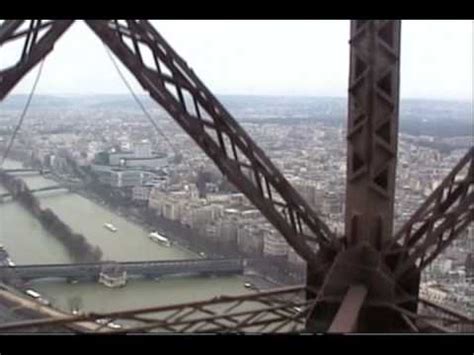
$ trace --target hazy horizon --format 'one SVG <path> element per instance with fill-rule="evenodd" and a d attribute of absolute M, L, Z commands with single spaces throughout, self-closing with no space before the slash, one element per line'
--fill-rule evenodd
<path fill-rule="evenodd" d="M 298 99 L 296 98 L 333 99 L 347 100 L 348 96 L 312 95 L 296 95 L 274 94 L 238 94 L 228 93 L 222 94 L 218 92 L 213 92 L 214 95 L 218 97 L 234 96 L 239 97 L 260 97 L 277 98 L 281 97 Z M 95 93 L 69 93 L 35 93 L 33 100 L 34 102 L 34 97 L 50 97 L 61 98 L 88 97 L 111 96 L 120 96 L 129 97 L 133 102 L 133 97 L 129 92 L 117 93 L 109 93 L 105 92 Z M 470 103 L 472 104 L 472 99 L 464 98 L 447 98 L 413 97 L 401 97 L 399 101 L 438 101 Z M 7 96 L 4 101 L 11 97 L 27 96 L 30 94 L 25 92 L 26 93 L 12 93 Z M 142 92 L 136 95 L 142 97 L 146 97 L 152 100 L 146 92 Z M 0 105 L 1 107 L 1 100 Z"/>
<path fill-rule="evenodd" d="M 152 20 L 153 25 L 187 62 L 215 95 L 256 96 L 335 97 L 347 98 L 349 62 L 349 20 L 264 20 Z M 402 27 L 400 98 L 407 99 L 460 101 L 472 101 L 472 73 L 473 23 L 467 20 L 403 20 Z M 55 96 L 82 95 L 106 95 L 127 94 L 127 90 L 114 68 L 101 42 L 83 22 L 78 21 L 60 38 L 51 54 L 47 57 L 36 93 Z M 0 68 L 11 65 L 21 50 L 20 43 L 7 44 L 0 49 Z M 34 68 L 13 90 L 10 94 L 28 94 L 38 69 Z M 122 64 L 118 64 L 137 93 L 144 94 L 139 84 Z M 87 55 L 82 48 L 87 48 Z"/>

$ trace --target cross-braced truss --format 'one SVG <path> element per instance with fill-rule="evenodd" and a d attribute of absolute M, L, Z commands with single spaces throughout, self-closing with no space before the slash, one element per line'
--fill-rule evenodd
<path fill-rule="evenodd" d="M 74 21 L 38 20 L 32 20 L 28 21 L 18 20 L 10 20 L 4 22 L 0 28 L 0 47 L 9 42 L 16 41 L 22 43 L 22 50 L 13 66 L 0 70 L 0 101 L 6 96 L 24 75 L 25 75 L 47 55 L 52 51 L 57 40 L 71 25 Z"/>
<path fill-rule="evenodd" d="M 273 333 L 304 332 L 306 319 L 316 303 L 322 301 L 337 302 L 341 300 L 321 297 L 305 299 L 306 286 L 295 286 L 236 296 L 220 296 L 210 300 L 171 305 L 105 313 L 89 313 L 81 315 L 38 319 L 31 321 L 0 324 L 0 333 L 26 331 L 48 327 L 55 329 L 71 329 L 77 332 L 92 333 L 110 333 L 114 334 L 152 332 L 167 333 L 208 333 L 223 332 L 238 333 L 242 332 Z M 474 319 L 424 300 L 414 300 L 427 308 L 427 312 L 420 314 L 410 312 L 396 304 L 379 304 L 378 306 L 392 309 L 401 314 L 414 332 L 453 332 L 451 325 L 456 324 L 459 331 L 472 331 Z M 120 329 L 111 329 L 110 324 L 120 324 Z"/>
<path fill-rule="evenodd" d="M 379 20 L 379 21 L 357 20 L 351 22 L 349 98 L 347 169 L 345 234 L 349 244 L 353 245 L 363 242 L 368 242 L 379 249 L 383 242 L 391 237 L 392 231 L 395 188 L 395 176 L 398 139 L 399 74 L 400 62 L 400 21 Z"/>
<path fill-rule="evenodd" d="M 248 197 L 262 213 L 288 241 L 301 257 L 310 262 L 315 259 L 315 251 L 320 247 L 326 247 L 334 250 L 338 250 L 338 243 L 332 232 L 307 203 L 297 192 L 218 100 L 200 80 L 186 63 L 168 44 L 149 22 L 144 20 L 110 21 L 97 21 L 87 20 L 87 24 L 117 56 L 128 69 L 132 72 L 143 87 L 176 121 L 195 141 L 216 164 L 227 178 Z M 51 51 L 56 40 L 70 26 L 72 21 L 53 21 L 57 29 L 51 36 L 29 45 L 30 50 L 25 53 L 13 68 L 0 72 L 1 82 L 7 81 L 6 85 L 1 84 L 0 99 L 39 61 Z M 36 28 L 42 24 L 32 20 L 28 32 L 15 33 L 23 21 L 6 21 L 0 30 L 0 44 L 23 37 L 27 43 Z"/>
<path fill-rule="evenodd" d="M 401 252 L 407 256 L 400 259 L 394 271 L 395 278 L 401 277 L 416 264 L 417 270 L 422 270 L 434 260 L 474 219 L 474 148 L 471 148 L 467 153 L 413 215 L 410 219 L 395 235 L 387 244 L 386 253 Z"/>

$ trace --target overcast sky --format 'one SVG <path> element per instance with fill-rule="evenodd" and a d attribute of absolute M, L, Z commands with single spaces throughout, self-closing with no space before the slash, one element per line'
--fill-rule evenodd
<path fill-rule="evenodd" d="M 243 21 L 157 20 L 152 23 L 215 94 L 295 95 L 320 96 L 346 96 L 348 79 L 349 45 L 349 21 L 299 21 L 247 20 Z M 472 100 L 473 74 L 473 22 L 468 20 L 458 21 L 406 21 L 402 22 L 401 74 L 401 96 L 405 98 L 431 98 Z M 101 42 L 82 22 L 77 21 L 60 40 L 45 62 L 37 93 L 44 94 L 63 94 L 128 93 L 110 61 Z M 0 49 L 0 69 L 12 62 L 14 56 L 22 51 L 14 45 L 6 45 Z M 12 93 L 29 93 L 37 69 L 23 79 Z M 134 87 L 140 92 L 139 85 L 135 82 Z"/>

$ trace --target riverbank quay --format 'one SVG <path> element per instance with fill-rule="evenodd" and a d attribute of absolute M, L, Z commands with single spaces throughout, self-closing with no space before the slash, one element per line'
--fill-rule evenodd
<path fill-rule="evenodd" d="M 82 180 L 83 184 L 74 188 L 73 192 L 119 216 L 132 223 L 148 233 L 156 231 L 170 239 L 174 247 L 194 253 L 203 258 L 217 258 L 254 257 L 251 255 L 242 255 L 235 246 L 225 244 L 217 240 L 210 240 L 188 226 L 183 225 L 176 221 L 169 220 L 156 214 L 145 206 L 135 206 L 128 200 L 119 201 L 105 186 L 101 186 L 90 171 L 84 170 L 88 175 Z M 248 269 L 266 279 L 279 285 L 292 285 L 304 282 L 305 276 L 305 268 L 294 268 L 284 258 L 261 256 L 261 261 L 253 263 Z M 47 177 L 61 184 L 65 177 L 52 171 L 52 175 Z"/>
<path fill-rule="evenodd" d="M 214 243 L 206 239 L 194 230 L 175 221 L 172 221 L 157 215 L 145 207 L 127 206 L 116 206 L 107 200 L 107 194 L 103 194 L 97 193 L 98 189 L 91 190 L 86 187 L 75 192 L 80 195 L 106 208 L 113 213 L 117 214 L 142 228 L 148 232 L 157 231 L 161 234 L 165 235 L 172 241 L 173 245 L 198 254 L 202 257 L 211 258 L 235 258 L 248 257 L 241 254 L 234 247 Z M 288 267 L 285 259 L 277 257 L 269 258 L 268 257 L 258 259 L 252 258 L 252 263 L 246 267 L 246 273 L 253 274 L 265 279 L 271 285 L 278 286 L 299 284 L 304 282 L 304 271 L 300 270 L 294 270 Z"/>

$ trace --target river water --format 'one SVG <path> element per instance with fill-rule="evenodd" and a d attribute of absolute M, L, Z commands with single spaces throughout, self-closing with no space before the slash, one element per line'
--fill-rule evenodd
<path fill-rule="evenodd" d="M 87 282 L 71 284 L 61 281 L 46 280 L 32 282 L 31 287 L 50 300 L 55 307 L 69 311 L 73 303 L 79 302 L 84 310 L 102 312 L 201 300 L 224 294 L 228 295 L 245 293 L 249 291 L 243 287 L 246 277 L 237 275 L 218 277 L 187 277 L 165 278 L 159 281 L 147 280 L 130 280 L 125 288 L 111 289 L 97 283 Z M 124 261 L 161 260 L 197 258 L 197 254 L 178 246 L 166 247 L 153 242 L 148 237 L 148 231 L 99 205 L 79 195 L 65 191 L 42 192 L 37 194 L 42 207 L 49 207 L 75 231 L 83 234 L 91 244 L 99 246 L 102 250 L 104 260 Z M 4 244 L 15 264 L 36 264 L 69 263 L 73 262 L 66 250 L 58 240 L 43 228 L 35 218 L 15 201 L 8 201 L 0 205 L 0 243 Z M 46 179 L 42 176 L 24 173 L 20 175 L 31 189 L 55 185 L 55 181 Z M 104 222 L 110 222 L 119 229 L 115 234 L 102 227 Z M 6 160 L 4 168 L 21 167 L 21 163 Z M 0 186 L 0 193 L 6 191 Z"/>

